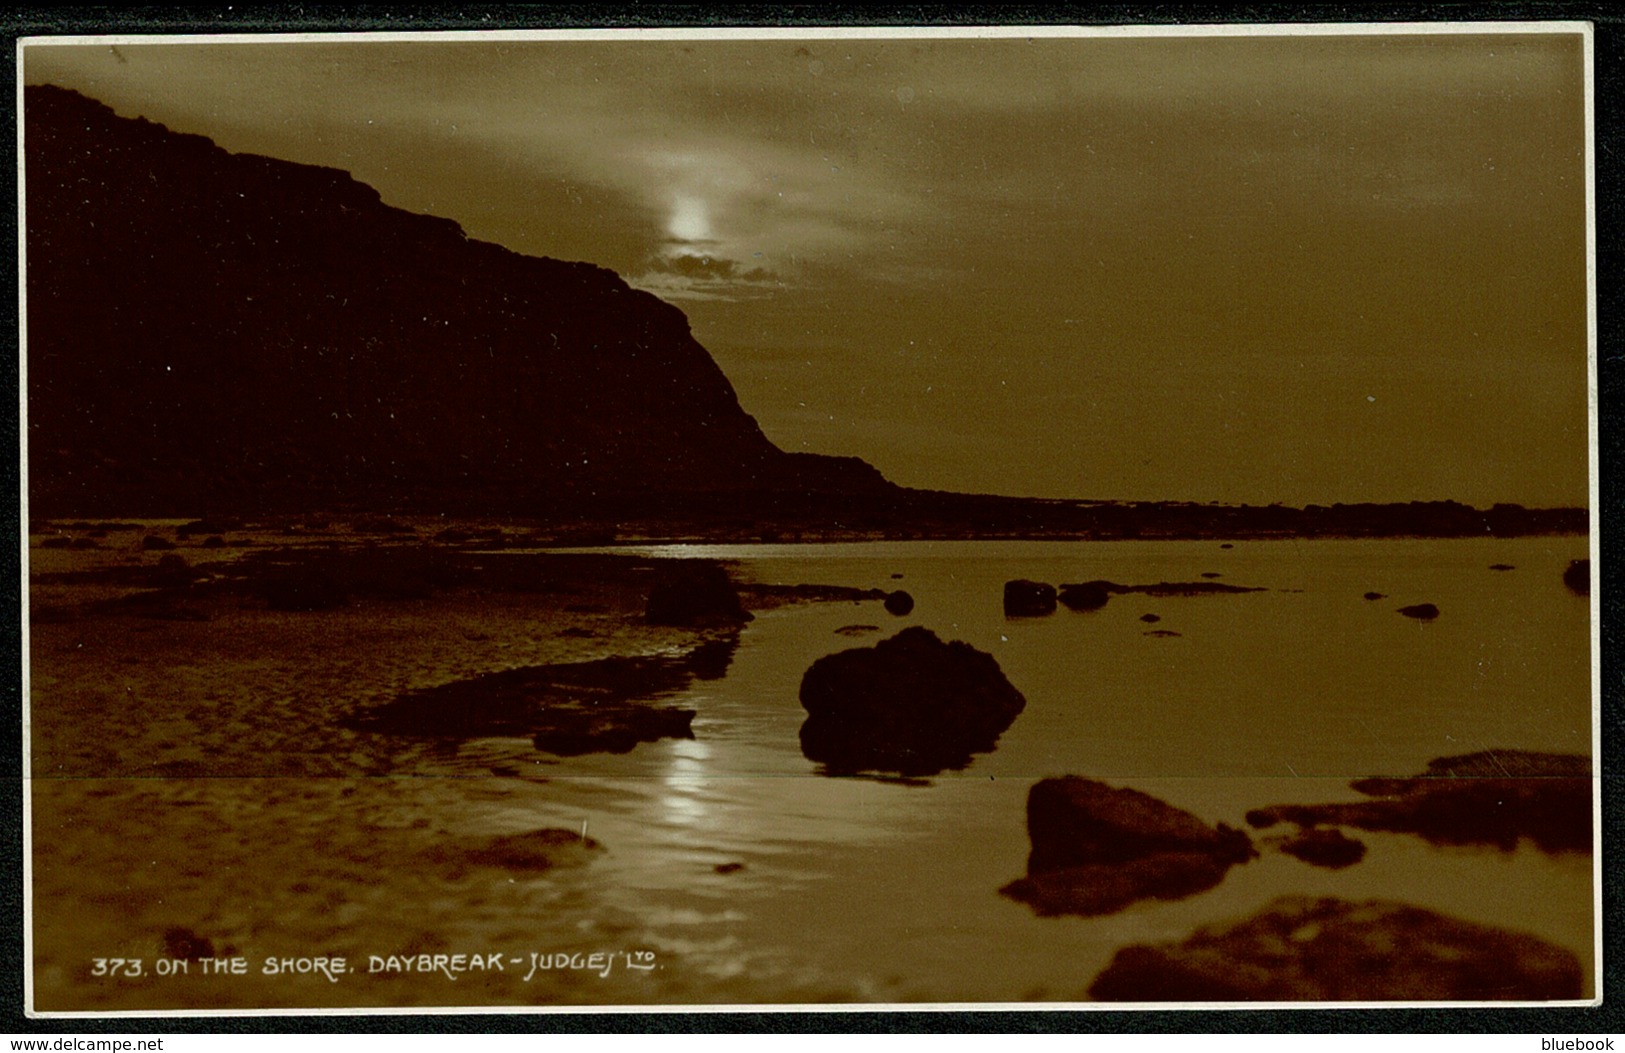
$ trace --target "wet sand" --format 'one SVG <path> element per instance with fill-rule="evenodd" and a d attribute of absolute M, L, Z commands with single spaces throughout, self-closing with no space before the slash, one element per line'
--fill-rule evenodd
<path fill-rule="evenodd" d="M 81 1010 L 351 1005 L 639 1003 L 682 998 L 656 974 L 625 968 L 616 983 L 573 969 L 547 971 L 524 983 L 512 962 L 458 985 L 440 973 L 384 974 L 333 984 L 322 974 L 264 975 L 264 958 L 347 957 L 351 969 L 366 969 L 369 957 L 459 951 L 637 952 L 618 938 L 632 927 L 596 905 L 588 852 L 565 848 L 549 869 L 502 867 L 480 857 L 483 842 L 539 827 L 529 815 L 570 764 L 522 743 L 501 763 L 483 769 L 448 742 L 354 731 L 340 719 L 412 692 L 502 669 L 627 655 L 681 655 L 716 634 L 641 623 L 654 565 L 650 560 L 531 554 L 548 565 L 547 591 L 510 591 L 503 580 L 400 600 L 359 596 L 334 611 L 277 611 L 240 589 L 200 588 L 185 597 L 186 618 L 157 617 L 116 601 L 151 592 L 84 577 L 155 565 L 168 551 L 142 551 L 128 532 L 95 550 L 35 551 L 32 605 L 50 615 L 32 627 L 31 765 L 37 1000 L 41 1009 Z M 175 929 L 206 939 L 215 957 L 250 956 L 247 975 L 205 975 L 194 961 L 183 978 L 150 973 Z M 202 570 L 224 573 L 246 554 L 262 555 L 286 538 L 238 536 L 259 545 L 201 549 L 199 537 L 172 550 Z M 296 540 L 288 551 L 418 547 L 422 539 L 344 534 Z M 531 920 L 539 909 L 585 918 L 573 940 L 536 947 Z M 142 977 L 98 978 L 96 959 L 143 959 Z"/>

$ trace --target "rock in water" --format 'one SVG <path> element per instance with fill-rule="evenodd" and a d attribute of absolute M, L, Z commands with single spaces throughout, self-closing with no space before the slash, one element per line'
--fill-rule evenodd
<path fill-rule="evenodd" d="M 817 660 L 804 674 L 799 697 L 809 716 L 799 732 L 804 755 L 839 774 L 873 770 L 920 777 L 966 766 L 974 753 L 990 751 L 1026 704 L 1024 698 L 1005 677 L 993 657 L 962 642 L 945 643 L 927 628 L 911 627 L 872 647 L 846 650 Z"/>
<path fill-rule="evenodd" d="M 1573 560 L 1563 574 L 1563 582 L 1575 595 L 1588 596 L 1590 592 L 1590 564 L 1589 559 Z"/>
<path fill-rule="evenodd" d="M 1547 852 L 1585 852 L 1593 848 L 1591 762 L 1584 756 L 1509 750 L 1496 750 L 1430 760 L 1427 771 L 1407 778 L 1371 778 L 1354 781 L 1349 785 L 1373 800 L 1312 805 L 1280 805 L 1248 811 L 1245 819 L 1256 828 L 1265 828 L 1286 820 L 1303 828 L 1318 826 L 1347 826 L 1365 830 L 1417 834 L 1431 843 L 1446 845 L 1485 844 L 1511 851 L 1525 836 Z"/>
<path fill-rule="evenodd" d="M 1030 791 L 1026 815 L 1032 847 L 1026 876 L 1001 889 L 1002 894 L 1026 903 L 1041 915 L 1097 915 L 1113 913 L 1143 899 L 1179 899 L 1217 886 L 1230 867 L 1257 855 L 1247 834 L 1221 824 L 1213 828 L 1194 815 L 1144 793 L 1076 776 L 1040 780 Z"/>
<path fill-rule="evenodd" d="M 1309 864 L 1330 869 L 1340 869 L 1359 863 L 1366 854 L 1367 846 L 1361 841 L 1348 837 L 1339 830 L 1313 828 L 1303 830 L 1281 843 L 1282 851 Z"/>
<path fill-rule="evenodd" d="M 1439 617 L 1440 611 L 1438 607 L 1431 603 L 1425 603 L 1398 608 L 1398 613 L 1410 618 L 1426 621 L 1430 621 Z"/>
<path fill-rule="evenodd" d="M 1574 953 L 1532 936 L 1480 925 L 1401 903 L 1286 897 L 1240 923 L 1201 928 L 1180 944 L 1136 945 L 1121 949 L 1088 990 L 1093 999 L 1108 1001 L 1388 1001 L 1493 1000 L 1539 1001 L 1583 998 L 1583 972 Z"/>
<path fill-rule="evenodd" d="M 914 600 L 908 592 L 901 590 L 896 590 L 887 595 L 883 605 L 887 612 L 899 617 L 909 615 L 914 610 Z"/>
<path fill-rule="evenodd" d="M 1060 587 L 1058 598 L 1060 602 L 1072 610 L 1096 610 L 1106 605 L 1111 595 L 1102 587 L 1094 583 L 1065 584 Z"/>
<path fill-rule="evenodd" d="M 407 692 L 388 703 L 349 716 L 343 725 L 366 732 L 454 741 L 486 737 L 530 736 L 537 749 L 560 756 L 628 752 L 639 744 L 666 738 L 692 738 L 693 709 L 648 704 L 685 690 L 696 676 L 715 671 L 729 643 L 713 641 L 684 656 L 619 656 L 580 662 L 515 668 Z"/>
<path fill-rule="evenodd" d="M 1009 617 L 1043 616 L 1054 612 L 1057 604 L 1057 594 L 1055 588 L 1049 584 L 1025 580 L 1012 580 L 1004 585 L 1004 614 Z"/>
<path fill-rule="evenodd" d="M 737 591 L 723 568 L 712 563 L 696 563 L 681 568 L 670 578 L 652 591 L 646 607 L 646 621 L 652 625 L 691 627 L 713 627 L 736 626 L 752 620 L 752 615 L 743 608 Z"/>
<path fill-rule="evenodd" d="M 705 641 L 686 654 L 686 659 L 690 670 L 697 680 L 719 680 L 724 677 L 738 648 L 739 638 L 736 632 Z"/>

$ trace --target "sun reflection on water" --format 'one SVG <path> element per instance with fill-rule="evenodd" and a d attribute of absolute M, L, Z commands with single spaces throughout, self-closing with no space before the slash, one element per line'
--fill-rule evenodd
<path fill-rule="evenodd" d="M 673 740 L 669 766 L 662 777 L 663 791 L 659 797 L 664 821 L 674 826 L 697 827 L 705 825 L 710 821 L 709 762 L 712 752 L 711 745 L 700 739 Z"/>

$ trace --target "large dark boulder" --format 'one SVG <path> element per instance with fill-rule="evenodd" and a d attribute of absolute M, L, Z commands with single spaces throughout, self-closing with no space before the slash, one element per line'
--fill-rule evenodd
<path fill-rule="evenodd" d="M 1204 927 L 1179 944 L 1135 945 L 1122 949 L 1088 989 L 1092 998 L 1104 1001 L 1536 1001 L 1584 998 L 1583 971 L 1574 953 L 1530 935 L 1480 925 L 1401 903 L 1289 897 L 1236 924 Z"/>
<path fill-rule="evenodd" d="M 920 777 L 966 766 L 974 753 L 989 752 L 1026 704 L 1023 695 L 1008 682 L 993 657 L 960 641 L 945 643 L 927 629 L 913 626 L 870 648 L 849 649 L 817 660 L 804 674 L 799 697 L 809 716 L 799 734 L 804 755 L 836 773 L 879 771 Z"/>
<path fill-rule="evenodd" d="M 743 608 L 737 590 L 724 569 L 716 564 L 697 562 L 679 568 L 651 592 L 646 609 L 646 621 L 652 625 L 690 627 L 722 627 L 737 626 L 752 620 L 752 615 Z"/>
<path fill-rule="evenodd" d="M 1028 794 L 1027 821 L 1032 846 L 1027 876 L 1000 890 L 1044 915 L 1071 914 L 1089 916 L 1115 912 L 1139 900 L 1183 898 L 1218 885 L 1230 867 L 1257 855 L 1247 834 L 1221 824 L 1213 828 L 1196 816 L 1142 792 L 1075 776 L 1040 780 Z"/>
<path fill-rule="evenodd" d="M 1023 617 L 1048 615 L 1056 611 L 1057 595 L 1055 588 L 1049 584 L 1019 579 L 1005 583 L 1003 596 L 1004 612 L 1007 617 Z"/>

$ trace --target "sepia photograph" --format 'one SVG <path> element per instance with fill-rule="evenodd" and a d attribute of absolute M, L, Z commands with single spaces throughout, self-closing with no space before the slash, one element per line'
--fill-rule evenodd
<path fill-rule="evenodd" d="M 736 1008 L 1070 1008 L 1597 1005 L 1601 975 L 1592 28 L 1582 22 L 1363 25 L 669 29 L 27 37 L 17 44 L 22 429 L 26 1011 L 38 1015 Z"/>

